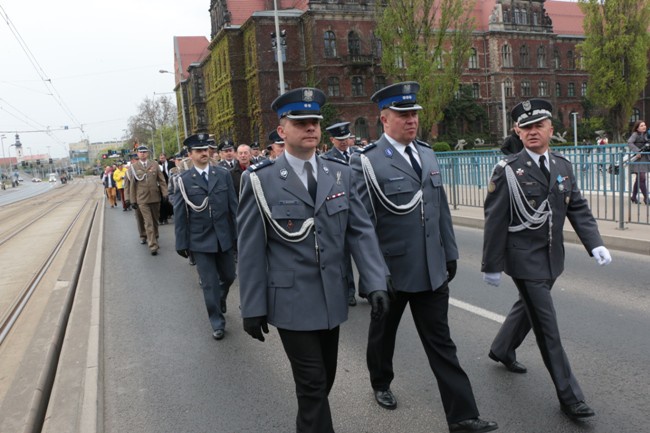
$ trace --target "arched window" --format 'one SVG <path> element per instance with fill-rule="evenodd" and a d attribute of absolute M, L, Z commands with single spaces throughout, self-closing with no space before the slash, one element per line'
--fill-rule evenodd
<path fill-rule="evenodd" d="M 336 97 L 341 96 L 340 93 L 340 81 L 338 77 L 328 77 L 327 85 L 328 95 L 330 97 Z"/>
<path fill-rule="evenodd" d="M 382 41 L 380 38 L 373 34 L 372 40 L 373 42 L 373 53 L 375 58 L 381 58 L 383 54 L 383 50 Z"/>
<path fill-rule="evenodd" d="M 546 81 L 539 81 L 538 84 L 538 92 L 539 96 L 544 97 L 548 96 L 548 82 Z"/>
<path fill-rule="evenodd" d="M 524 68 L 528 68 L 529 66 L 529 56 L 528 49 L 526 45 L 524 45 L 520 47 L 520 67 Z"/>
<path fill-rule="evenodd" d="M 587 82 L 582 82 L 581 87 L 581 95 L 582 97 L 586 97 L 587 95 Z"/>
<path fill-rule="evenodd" d="M 357 138 L 366 138 L 369 136 L 368 125 L 366 119 L 362 117 L 356 119 L 354 126 L 354 133 Z"/>
<path fill-rule="evenodd" d="M 336 37 L 333 31 L 326 31 L 324 35 L 324 57 L 329 58 L 336 57 L 337 53 L 336 48 Z"/>
<path fill-rule="evenodd" d="M 512 56 L 512 50 L 509 44 L 504 44 L 502 48 L 502 67 L 507 68 L 509 68 L 513 67 Z"/>
<path fill-rule="evenodd" d="M 360 76 L 353 76 L 352 79 L 352 96 L 364 96 L 365 92 L 364 91 L 363 78 Z"/>
<path fill-rule="evenodd" d="M 469 69 L 478 69 L 479 65 L 478 62 L 478 58 L 477 51 L 475 48 L 471 48 L 469 57 L 468 64 Z"/>
<path fill-rule="evenodd" d="M 479 83 L 472 83 L 472 97 L 475 99 L 479 99 L 480 97 L 480 87 Z"/>
<path fill-rule="evenodd" d="M 553 64 L 555 69 L 558 70 L 561 68 L 561 63 L 559 50 L 556 47 L 553 52 Z"/>
<path fill-rule="evenodd" d="M 348 52 L 351 57 L 357 57 L 361 55 L 361 46 L 360 39 L 357 33 L 351 30 L 348 35 Z"/>
<path fill-rule="evenodd" d="M 522 80 L 521 85 L 521 95 L 522 97 L 526 97 L 531 96 L 532 92 L 531 91 L 531 84 L 529 80 Z"/>
<path fill-rule="evenodd" d="M 575 60 L 574 56 L 573 51 L 568 51 L 567 53 L 568 69 L 575 69 Z"/>
<path fill-rule="evenodd" d="M 545 46 L 540 46 L 537 51 L 537 64 L 538 68 L 546 68 L 546 50 Z"/>
<path fill-rule="evenodd" d="M 557 97 L 561 97 L 562 95 L 561 89 L 561 85 L 560 83 L 556 83 L 555 86 L 555 96 Z"/>
<path fill-rule="evenodd" d="M 513 84 L 511 79 L 508 78 L 504 80 L 504 92 L 506 97 L 510 97 L 514 96 L 513 91 Z"/>
<path fill-rule="evenodd" d="M 641 120 L 641 113 L 639 109 L 634 107 L 630 118 L 630 123 L 634 123 L 640 120 Z"/>
<path fill-rule="evenodd" d="M 385 76 L 380 75 L 376 75 L 375 77 L 374 75 L 374 91 L 376 92 L 380 90 L 385 87 L 386 87 L 386 80 Z"/>
<path fill-rule="evenodd" d="M 570 97 L 574 97 L 575 95 L 575 84 L 573 83 L 568 83 L 568 87 L 567 96 Z"/>

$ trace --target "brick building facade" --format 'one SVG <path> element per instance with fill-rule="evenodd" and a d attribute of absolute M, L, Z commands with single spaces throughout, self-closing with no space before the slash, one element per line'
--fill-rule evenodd
<path fill-rule="evenodd" d="M 582 41 L 582 14 L 576 3 L 536 0 L 477 0 L 473 14 L 475 21 L 473 47 L 461 80 L 463 85 L 471 86 L 473 97 L 488 113 L 488 130 L 481 132 L 495 143 L 512 127 L 509 116 L 503 116 L 521 99 L 540 97 L 551 100 L 556 108 L 556 118 L 568 129 L 572 123 L 572 113 L 583 114 L 582 102 L 587 90 L 587 73 L 582 68 L 576 45 Z M 190 64 L 176 66 L 189 77 L 175 88 L 185 92 L 186 112 L 191 120 L 189 133 L 206 131 L 214 134 L 217 139 L 230 138 L 238 142 L 265 141 L 269 131 L 277 126 L 277 118 L 269 107 L 279 93 L 278 64 L 270 33 L 275 33 L 273 0 L 234 1 L 230 0 L 212 0 L 210 4 L 211 40 L 208 47 Z M 285 34 L 279 41 L 283 50 L 285 87 L 315 86 L 323 90 L 337 113 L 337 120 L 350 121 L 356 136 L 376 139 L 381 133 L 377 109 L 368 99 L 375 91 L 391 81 L 381 71 L 381 43 L 373 36 L 376 0 L 278 0 L 280 28 Z M 641 99 L 633 114 L 640 117 L 646 113 Z M 183 53 L 175 52 L 175 59 L 183 58 Z"/>

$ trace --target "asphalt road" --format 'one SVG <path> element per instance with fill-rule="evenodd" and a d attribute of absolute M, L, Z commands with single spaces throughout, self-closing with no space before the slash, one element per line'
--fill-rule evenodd
<path fill-rule="evenodd" d="M 138 241 L 134 215 L 119 208 L 106 210 L 103 301 L 104 333 L 104 421 L 106 433 L 140 432 L 175 433 L 211 432 L 224 433 L 286 433 L 295 431 L 296 401 L 290 367 L 274 328 L 263 344 L 244 334 L 238 312 L 238 290 L 234 286 L 228 301 L 226 338 L 218 342 L 213 340 L 195 268 L 174 253 L 173 224 L 160 227 L 160 254 L 153 258 Z M 498 317 L 506 314 L 517 296 L 515 287 L 507 277 L 498 289 L 483 283 L 479 269 L 482 235 L 479 230 L 457 227 L 457 235 L 461 257 L 458 275 L 451 285 L 453 303 L 466 302 L 469 308 L 450 306 L 450 326 L 462 364 L 471 378 L 481 416 L 499 422 L 502 432 L 646 432 L 650 377 L 650 310 L 647 257 L 615 251 L 613 264 L 600 269 L 580 246 L 567 245 L 567 270 L 553 290 L 564 344 L 575 373 L 598 416 L 584 423 L 573 423 L 561 414 L 553 387 L 531 334 L 518 352 L 518 359 L 528 367 L 527 375 L 513 375 L 487 358 L 490 342 L 499 328 Z M 448 431 L 437 388 L 408 311 L 402 320 L 394 363 L 397 377 L 391 386 L 399 401 L 397 411 L 385 411 L 374 402 L 365 365 L 365 348 L 370 308 L 364 300 L 350 310 L 350 320 L 342 325 L 337 378 L 330 397 L 335 429 L 339 433 L 411 433 Z"/>

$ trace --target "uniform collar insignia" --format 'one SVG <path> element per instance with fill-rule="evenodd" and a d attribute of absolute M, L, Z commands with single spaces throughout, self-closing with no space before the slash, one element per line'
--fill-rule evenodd
<path fill-rule="evenodd" d="M 526 164 L 528 167 L 531 167 L 532 165 L 531 161 L 527 161 Z"/>
<path fill-rule="evenodd" d="M 329 168 L 325 166 L 323 166 L 323 171 L 327 174 L 329 174 Z"/>
<path fill-rule="evenodd" d="M 385 155 L 390 158 L 392 158 L 393 154 L 393 153 L 392 149 L 388 148 L 386 148 L 385 151 Z"/>
<path fill-rule="evenodd" d="M 288 173 L 287 169 L 283 168 L 280 171 L 280 177 L 283 179 L 287 179 L 288 175 Z"/>

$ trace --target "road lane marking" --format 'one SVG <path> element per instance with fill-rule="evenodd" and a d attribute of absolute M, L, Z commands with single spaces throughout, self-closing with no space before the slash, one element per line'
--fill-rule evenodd
<path fill-rule="evenodd" d="M 479 307 L 473 305 L 459 300 L 454 298 L 450 297 L 448 302 L 452 305 L 456 307 L 485 318 L 496 322 L 502 325 L 505 320 L 505 316 L 501 315 Z"/>

